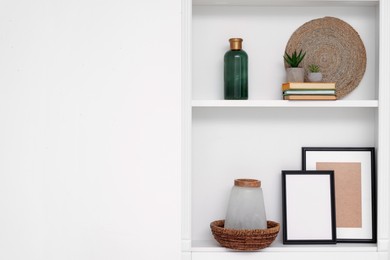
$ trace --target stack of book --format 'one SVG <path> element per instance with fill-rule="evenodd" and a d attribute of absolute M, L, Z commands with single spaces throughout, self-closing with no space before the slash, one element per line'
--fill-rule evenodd
<path fill-rule="evenodd" d="M 282 84 L 283 96 L 283 100 L 336 100 L 336 92 L 335 83 L 315 82 L 291 82 Z"/>

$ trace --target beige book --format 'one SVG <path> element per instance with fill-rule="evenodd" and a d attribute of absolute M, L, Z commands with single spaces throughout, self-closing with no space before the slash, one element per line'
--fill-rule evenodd
<path fill-rule="evenodd" d="M 335 95 L 288 95 L 283 97 L 284 100 L 335 100 L 337 99 Z"/>
<path fill-rule="evenodd" d="M 283 83 L 282 86 L 282 90 L 284 91 L 290 89 L 335 89 L 336 85 L 336 83 L 330 82 L 290 82 L 286 83 Z"/>

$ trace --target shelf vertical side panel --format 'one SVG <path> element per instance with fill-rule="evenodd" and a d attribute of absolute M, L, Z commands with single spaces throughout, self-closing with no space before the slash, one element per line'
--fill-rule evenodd
<path fill-rule="evenodd" d="M 192 23 L 192 0 L 182 0 L 182 62 L 182 138 L 182 202 L 182 219 L 181 223 L 182 231 L 182 251 L 189 251 L 191 247 L 191 170 L 191 139 L 192 117 L 192 107 L 191 102 L 192 98 L 191 89 L 191 63 L 192 29 L 191 31 Z"/>
<path fill-rule="evenodd" d="M 378 125 L 378 152 L 377 157 L 378 163 L 377 168 L 378 178 L 377 176 L 378 190 L 378 251 L 389 251 L 389 192 L 390 180 L 389 176 L 390 172 L 390 166 L 389 162 L 390 152 L 390 137 L 389 139 L 390 125 L 389 119 L 390 111 L 390 78 L 389 74 L 390 62 L 390 15 L 390 2 L 386 0 L 381 0 L 379 8 L 379 62 L 379 96 Z"/>

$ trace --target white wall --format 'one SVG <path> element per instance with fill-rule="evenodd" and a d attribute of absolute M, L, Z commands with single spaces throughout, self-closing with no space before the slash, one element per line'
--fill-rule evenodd
<path fill-rule="evenodd" d="M 178 259 L 180 251 L 180 26 L 180 0 L 161 1 L 81 0 L 40 0 L 36 1 L 18 0 L 1 0 L 0 5 L 0 259 Z"/>

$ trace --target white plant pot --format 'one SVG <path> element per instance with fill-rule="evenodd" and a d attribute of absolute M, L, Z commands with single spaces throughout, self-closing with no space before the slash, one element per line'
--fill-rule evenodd
<path fill-rule="evenodd" d="M 322 81 L 322 73 L 320 72 L 314 72 L 316 73 L 311 72 L 313 73 L 308 73 L 308 80 L 311 82 L 318 82 Z"/>
<path fill-rule="evenodd" d="M 287 68 L 286 71 L 287 82 L 304 82 L 304 80 L 305 70 L 302 68 Z"/>

